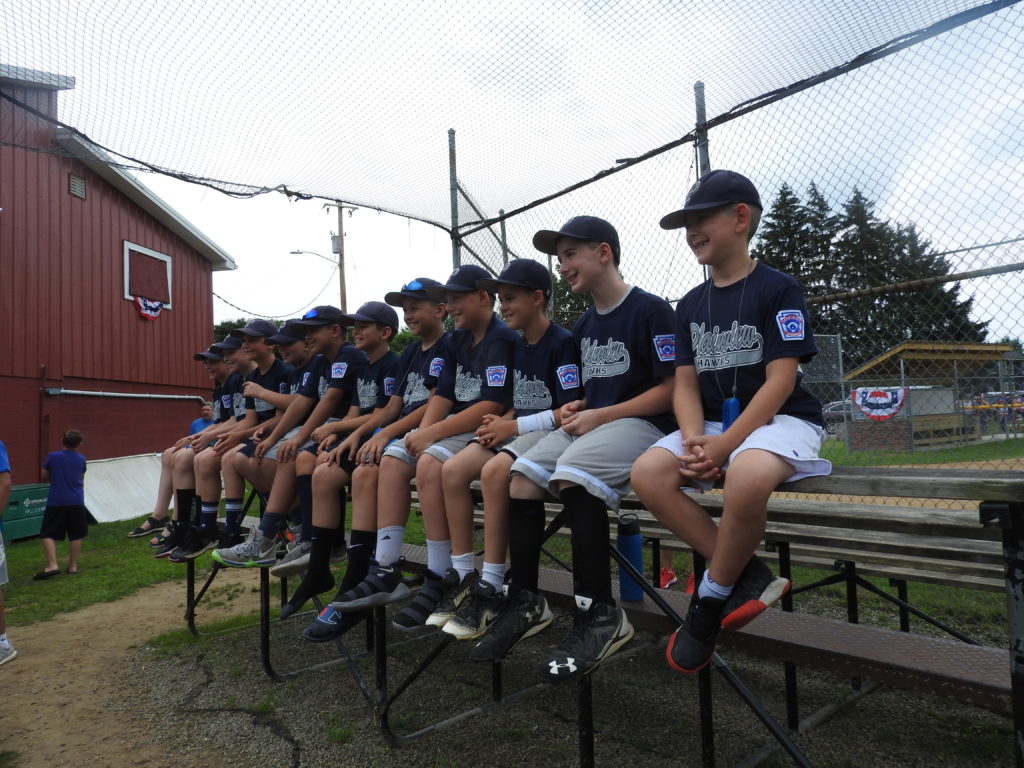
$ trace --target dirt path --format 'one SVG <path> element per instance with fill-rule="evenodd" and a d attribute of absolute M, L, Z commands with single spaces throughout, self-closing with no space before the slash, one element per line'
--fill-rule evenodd
<path fill-rule="evenodd" d="M 162 632 L 183 627 L 184 591 L 181 583 L 168 582 L 141 590 L 128 598 L 58 615 L 52 620 L 23 627 L 9 628 L 9 635 L 20 656 L 0 668 L 0 749 L 17 753 L 17 768 L 47 768 L 67 765 L 118 768 L 167 766 L 166 747 L 125 701 L 132 694 L 133 678 L 146 674 L 146 669 L 124 666 L 130 651 Z M 218 619 L 255 609 L 255 601 L 236 601 L 240 604 L 217 608 Z M 220 584 L 254 582 L 252 572 L 228 571 L 220 575 Z M 187 768 L 186 763 L 175 762 L 181 768 Z"/>

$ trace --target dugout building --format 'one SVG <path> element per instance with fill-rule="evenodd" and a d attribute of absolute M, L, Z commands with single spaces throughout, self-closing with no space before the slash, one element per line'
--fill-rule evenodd
<path fill-rule="evenodd" d="M 56 125 L 59 93 L 74 88 L 74 78 L 0 64 L 0 419 L 0 437 L 8 446 L 16 483 L 35 483 L 45 454 L 60 447 L 60 434 L 71 426 L 85 431 L 83 451 L 91 460 L 159 451 L 184 433 L 198 413 L 198 400 L 209 397 L 210 383 L 192 354 L 210 343 L 212 327 L 212 271 L 235 269 L 232 258 L 79 133 Z"/>

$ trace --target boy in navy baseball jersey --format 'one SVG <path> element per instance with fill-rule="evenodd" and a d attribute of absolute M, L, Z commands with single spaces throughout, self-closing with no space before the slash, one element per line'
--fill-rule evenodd
<path fill-rule="evenodd" d="M 317 446 L 311 436 L 317 428 L 326 422 L 351 415 L 358 376 L 367 361 L 366 355 L 348 342 L 343 328 L 344 316 L 336 307 L 325 305 L 314 308 L 296 322 L 306 328 L 307 343 L 318 356 L 306 383 L 290 403 L 271 433 L 256 445 L 252 460 L 260 464 L 264 459 L 277 461 L 266 510 L 259 525 L 252 529 L 248 538 L 240 544 L 215 550 L 212 557 L 222 564 L 236 567 L 269 566 L 276 562 L 276 534 L 283 524 L 296 496 L 297 475 L 311 475 L 315 462 Z"/>
<path fill-rule="evenodd" d="M 623 610 L 615 605 L 611 585 L 608 510 L 618 510 L 621 495 L 628 490 L 630 465 L 650 444 L 675 427 L 670 411 L 674 345 L 674 324 L 670 306 L 663 300 L 624 282 L 619 272 L 620 248 L 617 231 L 605 219 L 578 215 L 557 231 L 538 231 L 532 241 L 539 251 L 557 256 L 560 272 L 575 293 L 590 293 L 594 302 L 572 329 L 579 348 L 583 397 L 561 407 L 561 425 L 512 464 L 509 542 L 512 572 L 518 595 L 501 621 L 497 621 L 470 653 L 471 658 L 488 662 L 502 658 L 517 642 L 543 629 L 550 611 L 538 590 L 539 559 L 545 525 L 543 503 L 548 492 L 561 500 L 571 532 L 575 602 L 574 627 L 539 670 L 543 679 L 558 680 L 589 673 L 632 638 L 633 630 Z"/>
<path fill-rule="evenodd" d="M 306 571 L 309 563 L 315 526 L 332 530 L 330 544 L 344 537 L 343 513 L 345 506 L 345 489 L 355 468 L 349 449 L 354 447 L 348 441 L 350 435 L 371 422 L 395 392 L 399 356 L 390 349 L 391 341 L 398 332 L 398 316 L 394 309 L 383 302 L 373 301 L 362 304 L 356 313 L 344 315 L 346 323 L 353 325 L 353 338 L 356 348 L 367 355 L 368 361 L 357 376 L 355 414 L 352 418 L 324 425 L 315 432 L 320 438 L 314 467 L 310 473 L 296 475 L 302 529 L 301 535 L 283 559 L 271 568 L 271 576 L 284 577 Z"/>
<path fill-rule="evenodd" d="M 287 390 L 287 379 L 293 367 L 276 358 L 274 344 L 267 339 L 277 333 L 278 327 L 265 319 L 252 319 L 242 328 L 231 331 L 231 335 L 242 340 L 240 354 L 251 360 L 254 367 L 245 375 L 242 385 L 244 417 L 233 429 L 221 435 L 214 446 L 196 457 L 195 463 L 200 512 L 199 525 L 187 534 L 180 547 L 167 558 L 173 562 L 181 562 L 198 557 L 221 544 L 217 522 L 222 488 L 227 499 L 240 501 L 244 493 L 244 480 L 235 470 L 235 456 L 251 443 L 252 436 L 260 427 L 275 417 L 276 411 L 273 404 L 252 395 L 251 387 L 255 386 L 284 394 Z"/>
<path fill-rule="evenodd" d="M 394 444 L 385 451 L 385 460 L 390 456 L 398 461 L 388 470 L 392 483 L 408 485 L 414 468 L 423 515 L 427 549 L 427 574 L 422 588 L 413 600 L 399 612 L 392 624 L 403 631 L 422 627 L 444 597 L 470 589 L 475 572 L 472 551 L 453 560 L 442 477 L 442 466 L 471 441 L 485 414 L 501 414 L 511 405 L 512 376 L 509 370 L 516 333 L 493 314 L 494 295 L 476 287 L 477 281 L 489 277 L 488 272 L 474 265 L 463 265 L 452 272 L 446 284 L 427 288 L 427 295 L 436 301 L 444 301 L 458 328 L 451 338 L 450 353 L 419 429 L 408 434 L 402 444 Z M 383 500 L 377 544 L 377 566 L 371 569 L 366 579 L 331 605 L 342 612 L 359 611 L 402 598 L 408 591 L 396 566 L 409 507 L 401 510 Z"/>
<path fill-rule="evenodd" d="M 513 407 L 502 416 L 487 414 L 473 441 L 444 466 L 442 474 L 454 560 L 463 553 L 472 554 L 473 502 L 469 484 L 480 477 L 484 500 L 484 553 L 482 574 L 460 604 L 461 592 L 439 605 L 428 621 L 460 639 L 472 639 L 481 636 L 504 604 L 503 584 L 506 568 L 510 471 L 513 462 L 558 425 L 558 412 L 562 405 L 581 398 L 576 342 L 569 331 L 551 323 L 545 311 L 552 292 L 551 274 L 539 262 L 519 258 L 509 263 L 497 278 L 478 281 L 479 288 L 498 294 L 502 315 L 511 329 L 523 332 L 514 344 L 512 360 Z"/>
<path fill-rule="evenodd" d="M 409 514 L 408 463 L 392 458 L 382 459 L 385 449 L 419 426 L 444 364 L 450 334 L 444 331 L 445 305 L 427 297 L 427 287 L 439 285 L 437 281 L 421 276 L 385 296 L 386 303 L 403 309 L 405 324 L 419 340 L 406 346 L 398 365 L 397 389 L 382 410 L 355 431 L 334 451 L 328 465 L 319 467 L 314 475 L 314 509 L 331 508 L 331 483 L 323 481 L 332 477 L 330 462 L 354 461 L 351 482 L 353 516 L 346 571 L 334 600 L 367 578 L 378 537 L 378 496 L 386 500 L 383 505 L 392 515 Z M 323 542 L 329 538 L 330 529 L 315 525 L 309 565 L 305 578 L 281 613 L 283 619 L 299 608 L 311 595 L 334 588 L 335 581 L 329 572 L 327 546 Z M 364 612 L 341 613 L 328 604 L 301 634 L 311 642 L 330 642 L 364 619 Z M 395 481 L 394 472 L 405 477 Z M 401 538 L 398 534 L 397 543 L 400 549 Z"/>
<path fill-rule="evenodd" d="M 82 444 L 83 436 L 79 430 L 69 428 L 62 437 L 63 450 L 50 453 L 43 465 L 42 480 L 50 483 L 40 534 L 40 539 L 47 562 L 45 568 L 34 575 L 35 581 L 49 578 L 60 573 L 56 553 L 56 541 L 67 537 L 69 541 L 67 573 L 77 573 L 82 539 L 87 535 L 88 515 L 84 505 L 84 478 L 86 470 L 86 458 L 76 450 Z"/>
<path fill-rule="evenodd" d="M 817 354 L 803 295 L 795 279 L 750 259 L 748 247 L 760 217 L 762 203 L 751 181 L 733 171 L 717 170 L 704 175 L 689 191 L 684 208 L 661 219 L 664 229 L 686 228 L 687 242 L 701 264 L 710 268 L 710 278 L 681 299 L 677 306 L 677 346 L 674 406 L 680 429 L 659 441 L 635 463 L 632 475 L 634 489 L 654 515 L 711 563 L 692 598 L 685 622 L 671 638 L 665 655 L 672 669 L 690 674 L 704 667 L 711 658 L 720 628 L 739 629 L 789 589 L 788 580 L 776 579 L 766 565 L 753 555 L 765 530 L 767 500 L 779 482 L 830 473 L 830 464 L 817 456 L 823 436 L 821 404 L 801 386 L 799 365 Z M 723 514 L 718 526 L 680 487 L 681 483 L 707 488 L 725 474 Z"/>

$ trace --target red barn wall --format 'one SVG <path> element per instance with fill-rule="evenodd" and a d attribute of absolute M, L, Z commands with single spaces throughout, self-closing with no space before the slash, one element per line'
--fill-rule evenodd
<path fill-rule="evenodd" d="M 85 454 L 92 459 L 159 451 L 185 432 L 199 411 L 196 402 L 41 395 L 43 387 L 100 391 L 209 396 L 209 384 L 201 364 L 192 360 L 192 354 L 210 343 L 212 328 L 212 286 L 210 262 L 78 160 L 26 147 L 56 150 L 50 124 L 0 99 L 0 269 L 0 438 L 8 444 L 17 483 L 36 482 L 41 457 L 58 448 L 61 431 L 72 426 L 86 431 Z M 123 254 L 126 240 L 172 257 L 172 307 L 154 320 L 144 320 L 124 297 Z M 4 87 L 5 92 L 43 112 L 55 115 L 56 92 Z M 69 194 L 69 173 L 86 179 L 87 196 L 84 200 Z"/>

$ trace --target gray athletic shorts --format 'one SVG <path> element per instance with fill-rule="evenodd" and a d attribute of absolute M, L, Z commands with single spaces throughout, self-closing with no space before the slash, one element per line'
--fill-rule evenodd
<path fill-rule="evenodd" d="M 536 430 L 515 437 L 503 443 L 495 448 L 495 453 L 505 453 L 511 456 L 514 460 L 518 459 L 537 444 L 540 440 L 549 435 L 552 431 L 544 430 Z"/>
<path fill-rule="evenodd" d="M 443 463 L 467 446 L 474 436 L 474 432 L 467 432 L 442 439 L 432 444 L 424 450 L 424 454 L 429 455 Z M 383 455 L 397 458 L 414 467 L 418 460 L 406 450 L 404 438 L 399 438 L 392 442 L 385 450 Z"/>
<path fill-rule="evenodd" d="M 0 532 L 0 586 L 8 582 L 8 576 L 6 556 L 2 534 Z"/>
<path fill-rule="evenodd" d="M 278 447 L 281 441 L 290 439 L 299 432 L 302 426 L 296 426 L 290 430 L 264 454 L 264 458 L 276 461 L 278 456 Z M 314 440 L 308 439 L 298 450 L 300 451 L 314 445 Z"/>
<path fill-rule="evenodd" d="M 602 500 L 610 510 L 617 511 L 623 494 L 629 493 L 632 463 L 665 433 L 645 420 L 637 418 L 626 418 L 607 423 L 577 438 L 561 429 L 549 433 L 534 446 L 515 461 L 511 469 L 511 474 L 520 474 L 556 497 L 558 481 L 567 481 L 580 485 L 590 494 Z"/>
<path fill-rule="evenodd" d="M 831 471 L 831 462 L 818 456 L 823 440 L 823 429 L 802 419 L 785 415 L 776 415 L 771 421 L 753 431 L 730 455 L 722 469 L 726 470 L 730 463 L 743 451 L 753 449 L 763 450 L 777 455 L 792 466 L 794 472 L 784 482 L 795 481 L 805 477 L 829 475 Z M 681 432 L 677 430 L 658 440 L 652 447 L 664 448 L 677 457 L 683 453 Z M 704 427 L 705 435 L 718 435 L 722 433 L 722 423 L 706 421 Z M 688 483 L 703 490 L 709 490 L 714 484 L 692 480 Z"/>

